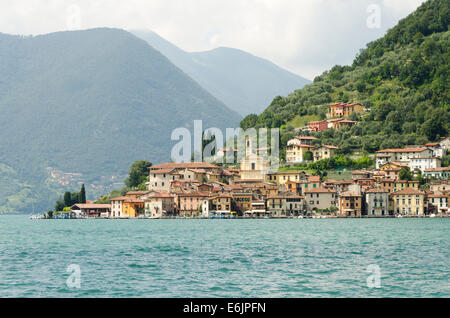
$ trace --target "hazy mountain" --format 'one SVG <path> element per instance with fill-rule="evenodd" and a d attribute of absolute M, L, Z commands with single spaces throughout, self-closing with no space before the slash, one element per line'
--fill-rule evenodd
<path fill-rule="evenodd" d="M 27 187 L 34 193 L 36 202 L 42 202 L 43 196 L 50 201 L 54 200 L 54 192 L 47 191 L 55 186 L 49 178 L 47 167 L 65 172 L 83 173 L 91 182 L 107 176 L 124 174 L 132 162 L 141 158 L 155 162 L 170 160 L 170 150 L 175 143 L 171 139 L 171 131 L 178 127 L 192 127 L 194 119 L 203 119 L 205 127 L 236 127 L 241 117 L 228 108 L 175 66 L 165 57 L 142 40 L 123 30 L 111 29 L 94 29 L 85 31 L 62 32 L 32 37 L 23 37 L 0 34 L 0 191 L 0 212 L 18 207 L 17 194 Z M 31 196 L 24 194 L 22 199 L 27 200 Z"/>
<path fill-rule="evenodd" d="M 266 60 L 236 49 L 222 47 L 209 51 L 203 52 L 189 53 L 182 50 L 153 32 L 147 31 L 133 31 L 134 34 L 145 40 L 152 46 L 166 56 L 176 65 L 195 80 L 203 87 L 229 107 L 244 116 L 250 113 L 260 113 L 268 106 L 275 96 L 283 96 L 310 83 L 310 81 L 285 70 Z"/>

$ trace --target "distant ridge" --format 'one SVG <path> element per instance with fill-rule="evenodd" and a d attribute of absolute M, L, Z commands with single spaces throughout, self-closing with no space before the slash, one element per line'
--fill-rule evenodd
<path fill-rule="evenodd" d="M 182 50 L 152 31 L 131 31 L 137 36 L 145 40 L 153 47 L 158 50 L 182 70 L 218 99 L 243 116 L 253 113 L 259 114 L 268 106 L 275 96 L 283 96 L 312 82 L 285 70 L 266 60 L 236 49 L 221 47 L 209 51 L 189 53 Z"/>

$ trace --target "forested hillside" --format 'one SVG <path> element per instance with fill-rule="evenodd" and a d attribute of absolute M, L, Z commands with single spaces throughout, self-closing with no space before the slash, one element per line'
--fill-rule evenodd
<path fill-rule="evenodd" d="M 271 104 L 260 116 L 249 115 L 241 123 L 241 127 L 279 127 L 283 129 L 282 144 L 294 135 L 295 122 L 301 122 L 304 117 L 324 120 L 328 103 L 358 101 L 370 110 L 360 117 L 352 117 L 361 122 L 356 126 L 338 131 L 330 130 L 313 135 L 321 138 L 323 143 L 341 146 L 341 152 L 348 153 L 356 149 L 373 152 L 381 148 L 400 147 L 405 145 L 422 144 L 427 141 L 434 141 L 448 134 L 450 129 L 449 76 L 450 62 L 449 49 L 450 44 L 449 19 L 449 0 L 430 0 L 421 5 L 416 11 L 401 21 L 382 38 L 367 45 L 366 49 L 362 50 L 351 66 L 336 66 L 315 78 L 314 83 L 294 92 L 286 97 L 276 97 Z"/>

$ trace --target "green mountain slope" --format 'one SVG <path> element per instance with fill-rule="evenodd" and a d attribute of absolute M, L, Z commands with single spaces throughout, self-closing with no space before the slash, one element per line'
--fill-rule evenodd
<path fill-rule="evenodd" d="M 153 32 L 143 31 L 132 31 L 135 35 L 145 40 L 153 47 L 169 58 L 169 60 L 181 69 L 214 96 L 223 102 L 230 108 L 244 116 L 250 113 L 261 113 L 276 95 L 284 95 L 311 82 L 306 79 L 287 71 L 268 61 L 240 50 L 222 47 L 210 51 L 189 53 L 182 50 Z"/>
<path fill-rule="evenodd" d="M 68 173 L 82 173 L 84 177 L 68 185 L 78 191 L 80 181 L 93 184 L 125 174 L 130 164 L 140 158 L 156 162 L 170 160 L 170 149 L 175 144 L 171 140 L 171 131 L 178 127 L 192 127 L 194 119 L 203 119 L 205 127 L 236 127 L 241 117 L 211 95 L 144 41 L 125 31 L 114 29 L 95 29 L 86 31 L 63 32 L 33 37 L 20 37 L 0 34 L 0 163 L 6 167 L 2 173 L 10 177 L 0 179 L 0 189 L 4 189 L 14 175 L 16 194 L 25 185 L 32 185 L 41 207 L 55 199 L 50 183 L 48 167 Z M 0 193 L 0 211 L 15 209 L 15 205 L 7 203 L 11 193 Z"/>
<path fill-rule="evenodd" d="M 371 110 L 360 118 L 354 118 L 361 121 L 358 126 L 338 131 L 331 130 L 316 134 L 324 143 L 340 145 L 345 153 L 358 148 L 370 152 L 383 148 L 398 147 L 432 141 L 447 135 L 450 129 L 449 86 L 449 61 L 450 33 L 448 29 L 449 23 L 449 1 L 441 0 L 432 0 L 424 3 L 412 14 L 401 21 L 382 38 L 369 44 L 355 59 L 352 66 L 336 66 L 314 79 L 314 83 L 294 92 L 288 96 L 275 98 L 270 106 L 259 116 L 249 115 L 241 123 L 241 127 L 283 127 L 283 143 L 294 134 L 290 123 L 300 122 L 303 116 L 315 116 L 319 119 L 325 119 L 326 104 L 338 101 L 359 101 Z"/>

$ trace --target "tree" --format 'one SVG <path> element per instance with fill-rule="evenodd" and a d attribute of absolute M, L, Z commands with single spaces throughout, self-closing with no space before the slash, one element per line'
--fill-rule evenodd
<path fill-rule="evenodd" d="M 245 130 L 247 129 L 255 126 L 258 119 L 258 116 L 255 114 L 249 114 L 241 121 L 240 126 L 241 128 Z"/>
<path fill-rule="evenodd" d="M 152 163 L 148 161 L 142 160 L 133 163 L 130 167 L 129 173 L 127 178 L 125 181 L 126 186 L 130 188 L 134 188 L 145 182 L 146 178 L 149 174 L 149 170 L 148 170 L 152 165 Z"/>
<path fill-rule="evenodd" d="M 79 203 L 85 204 L 86 202 L 86 197 L 85 186 L 83 183 L 82 185 L 79 197 Z"/>
<path fill-rule="evenodd" d="M 407 168 L 404 167 L 400 170 L 399 175 L 399 179 L 405 181 L 411 181 L 413 176 L 412 175 L 411 171 Z"/>
<path fill-rule="evenodd" d="M 65 207 L 64 200 L 60 199 L 56 201 L 55 207 L 55 211 L 62 211 L 64 208 Z"/>
<path fill-rule="evenodd" d="M 68 207 L 74 205 L 72 204 L 73 202 L 72 203 L 71 193 L 69 192 L 65 192 L 64 195 L 64 207 Z M 58 210 L 56 211 L 60 211 L 62 210 Z"/>
<path fill-rule="evenodd" d="M 313 159 L 313 153 L 310 151 L 308 151 L 304 153 L 303 158 L 304 161 L 312 161 Z"/>

